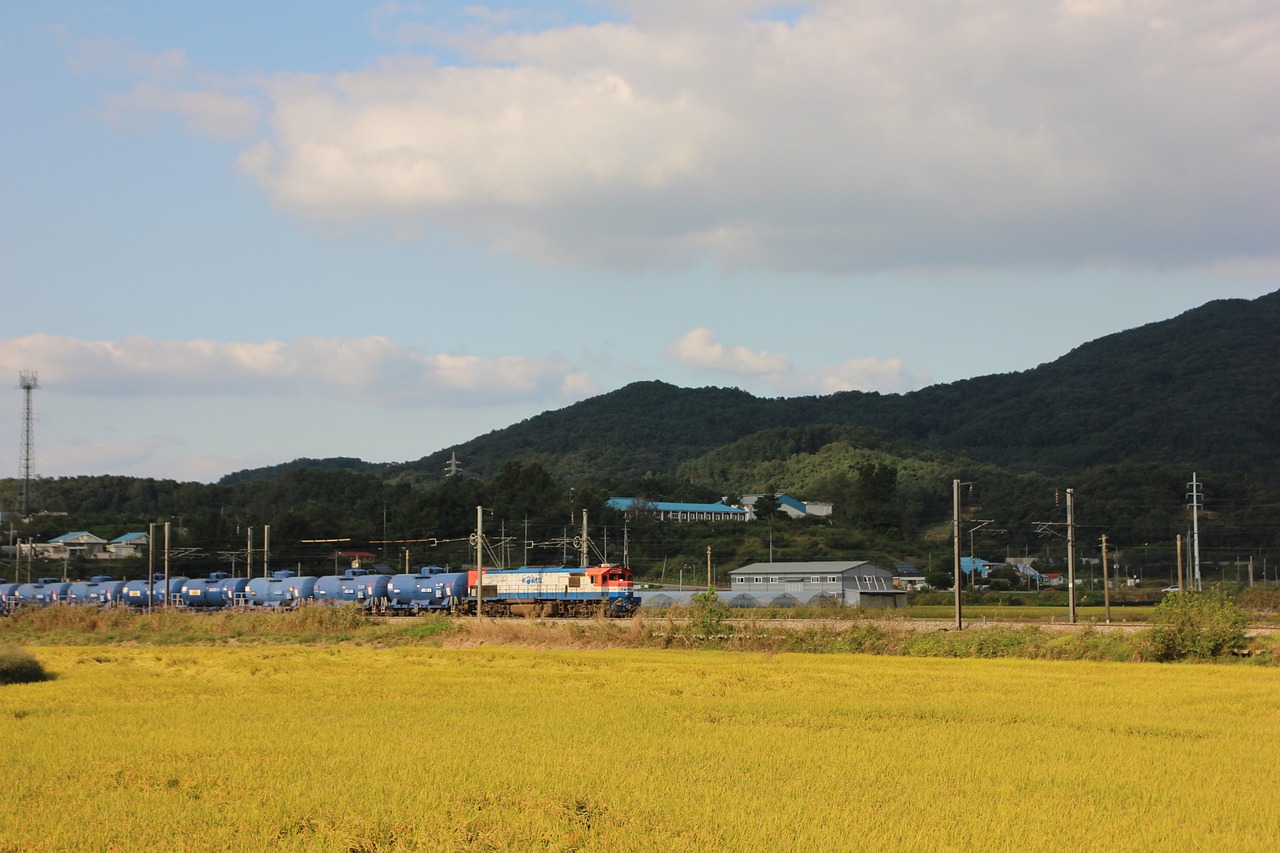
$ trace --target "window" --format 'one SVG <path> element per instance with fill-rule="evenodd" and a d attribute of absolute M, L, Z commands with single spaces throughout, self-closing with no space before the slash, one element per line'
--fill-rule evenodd
<path fill-rule="evenodd" d="M 746 578 L 740 577 L 736 577 L 733 579 L 735 583 L 739 583 L 737 584 L 745 583 Z"/>
<path fill-rule="evenodd" d="M 762 583 L 763 581 L 763 577 L 757 576 L 753 578 L 755 584 L 756 583 Z"/>
<path fill-rule="evenodd" d="M 779 581 L 778 580 L 777 576 L 770 576 L 769 578 L 769 582 L 772 583 L 776 583 Z"/>
<path fill-rule="evenodd" d="M 840 581 L 840 577 L 836 575 L 827 576 L 827 582 L 832 583 L 837 583 Z"/>

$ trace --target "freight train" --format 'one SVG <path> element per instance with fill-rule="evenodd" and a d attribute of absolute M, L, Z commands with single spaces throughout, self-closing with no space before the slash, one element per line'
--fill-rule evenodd
<path fill-rule="evenodd" d="M 168 605 L 193 610 L 292 608 L 311 602 L 326 604 L 356 602 L 375 615 L 412 615 L 431 612 L 464 615 L 477 613 L 477 571 L 457 572 L 435 566 L 404 574 L 390 575 L 355 569 L 333 576 L 300 576 L 290 571 L 278 571 L 268 578 L 235 578 L 217 571 L 205 578 L 170 577 L 167 584 L 162 574 L 147 580 L 120 581 L 101 576 L 78 582 L 65 582 L 55 578 L 41 578 L 33 583 L 0 584 L 0 612 L 9 612 L 17 608 L 58 604 L 140 608 Z M 603 563 L 592 567 L 528 567 L 484 570 L 480 601 L 484 615 L 567 617 L 599 616 L 628 617 L 641 605 L 629 568 Z"/>

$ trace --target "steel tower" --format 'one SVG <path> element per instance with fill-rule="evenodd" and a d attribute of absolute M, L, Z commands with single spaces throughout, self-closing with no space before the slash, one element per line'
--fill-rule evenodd
<path fill-rule="evenodd" d="M 19 511 L 25 518 L 30 512 L 32 465 L 33 433 L 33 390 L 38 387 L 38 377 L 34 371 L 21 371 L 19 375 L 20 387 L 24 392 L 25 398 L 20 466 L 22 479 L 20 492 Z"/>

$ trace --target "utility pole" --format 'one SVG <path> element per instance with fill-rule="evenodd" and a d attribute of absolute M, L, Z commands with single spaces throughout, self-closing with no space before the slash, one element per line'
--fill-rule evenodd
<path fill-rule="evenodd" d="M 1177 581 L 1178 589 L 1180 593 L 1185 592 L 1185 588 L 1183 568 L 1183 538 L 1181 534 L 1177 534 L 1176 541 Z"/>
<path fill-rule="evenodd" d="M 1101 538 L 1102 544 L 1102 569 L 1104 584 L 1104 595 L 1105 617 L 1106 623 L 1110 624 L 1110 605 L 1109 584 L 1108 565 L 1107 542 L 1107 535 L 1104 533 Z"/>
<path fill-rule="evenodd" d="M 154 552 L 154 539 L 155 523 L 149 523 L 148 528 L 148 560 L 147 587 L 149 591 L 148 602 L 148 613 L 153 609 L 155 593 Z"/>
<path fill-rule="evenodd" d="M 1253 555 L 1250 555 L 1249 560 L 1249 585 L 1250 587 L 1254 586 L 1254 560 Z"/>
<path fill-rule="evenodd" d="M 714 587 L 712 573 L 712 551 L 710 546 L 707 546 L 706 552 L 707 564 L 707 576 L 708 580 L 707 589 L 709 593 L 714 591 Z"/>
<path fill-rule="evenodd" d="M 580 567 L 585 570 L 589 564 L 588 514 L 587 509 L 583 507 L 582 514 L 581 552 Z"/>
<path fill-rule="evenodd" d="M 1202 502 L 1203 496 L 1200 490 L 1202 485 L 1197 480 L 1196 473 L 1193 472 L 1192 481 L 1188 484 L 1190 504 L 1192 511 L 1193 532 L 1192 537 L 1192 558 L 1194 570 L 1193 574 L 1195 591 L 1202 592 L 1202 583 L 1200 567 L 1200 557 L 1198 531 L 1198 513 Z"/>
<path fill-rule="evenodd" d="M 164 524 L 164 571 L 165 609 L 169 607 L 170 573 L 170 522 L 166 521 Z"/>
<path fill-rule="evenodd" d="M 483 611 L 483 538 L 482 534 L 483 516 L 483 507 L 478 505 L 476 509 L 476 599 L 477 603 L 476 610 L 477 620 L 482 619 Z"/>
<path fill-rule="evenodd" d="M 963 626 L 962 618 L 960 544 L 960 532 L 959 528 L 960 514 L 960 480 L 954 478 L 953 483 L 953 550 L 955 626 L 956 630 L 962 630 Z"/>
<path fill-rule="evenodd" d="M 1077 621 L 1076 606 L 1074 535 L 1074 521 L 1073 488 L 1066 488 L 1067 518 L 1068 577 L 1069 593 L 1069 620 L 1074 625 Z"/>
<path fill-rule="evenodd" d="M 263 544 L 263 555 L 264 577 L 269 577 L 269 539 L 270 525 L 264 525 Z"/>

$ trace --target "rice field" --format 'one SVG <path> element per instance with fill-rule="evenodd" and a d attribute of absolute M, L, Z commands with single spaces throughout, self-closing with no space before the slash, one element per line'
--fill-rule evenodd
<path fill-rule="evenodd" d="M 252 647 L 48 646 L 35 651 L 55 681 L 0 687 L 0 850 L 665 850 L 1273 850 L 1280 835 L 1280 804 L 1275 791 L 1280 754 L 1280 672 L 1272 667 L 913 658 L 643 650 L 551 651 L 528 649 L 277 645 Z"/>

